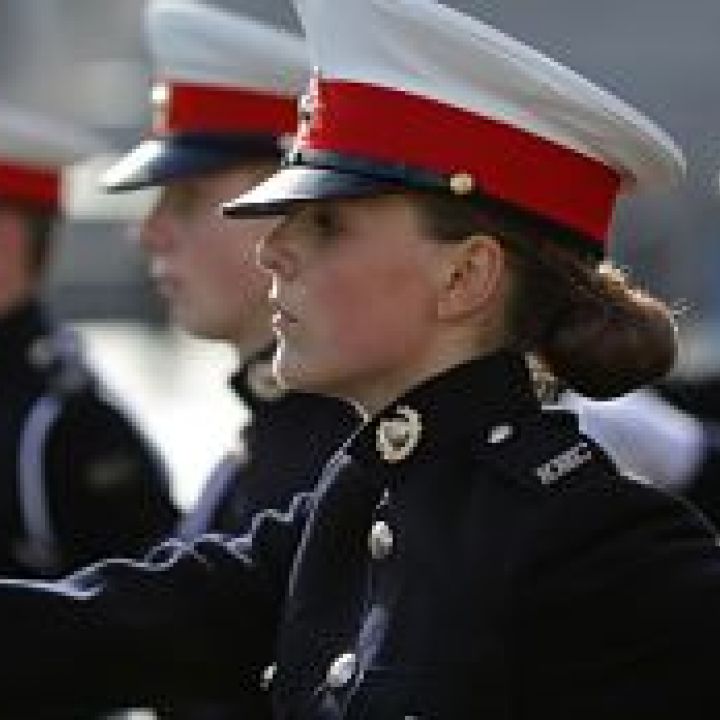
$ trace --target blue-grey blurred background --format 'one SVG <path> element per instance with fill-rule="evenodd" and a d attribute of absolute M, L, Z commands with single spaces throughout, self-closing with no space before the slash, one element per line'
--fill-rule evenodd
<path fill-rule="evenodd" d="M 620 95 L 655 119 L 677 139 L 688 155 L 689 176 L 686 185 L 663 195 L 623 201 L 615 221 L 614 257 L 633 269 L 633 275 L 662 297 L 685 308 L 683 334 L 685 344 L 681 372 L 701 373 L 720 365 L 720 197 L 717 178 L 720 167 L 720 2 L 716 0 L 601 0 L 453 0 L 449 3 L 531 44 Z M 84 219 L 65 225 L 61 252 L 50 294 L 60 314 L 82 324 L 97 362 L 130 400 L 188 477 L 202 471 L 202 464 L 178 459 L 173 439 L 183 432 L 167 419 L 180 400 L 196 433 L 206 415 L 218 422 L 203 441 L 208 461 L 220 445 L 229 443 L 237 410 L 224 396 L 223 376 L 234 360 L 225 350 L 205 348 L 163 330 L 163 315 L 147 281 L 141 258 L 122 223 Z M 131 145 L 148 122 L 149 67 L 142 29 L 143 0 L 5 0 L 0 5 L 0 96 L 20 104 L 82 121 L 96 129 L 117 151 Z M 217 0 L 215 4 L 298 29 L 289 3 L 280 0 Z M 197 406 L 187 388 L 197 386 L 199 370 L 218 388 L 211 401 L 227 405 Z M 189 502 L 196 486 L 188 479 L 179 491 L 181 501 Z"/>

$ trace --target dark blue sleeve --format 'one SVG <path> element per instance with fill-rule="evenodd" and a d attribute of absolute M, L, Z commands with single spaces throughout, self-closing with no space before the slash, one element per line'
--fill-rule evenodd
<path fill-rule="evenodd" d="M 140 557 L 152 546 L 168 536 L 177 522 L 178 513 L 172 502 L 167 474 L 158 454 L 129 419 L 95 392 L 87 390 L 64 400 L 61 412 L 51 430 L 43 449 L 45 482 L 44 488 L 55 538 L 59 572 L 43 575 L 57 577 L 101 558 L 115 556 Z"/>
<path fill-rule="evenodd" d="M 312 501 L 309 496 L 297 495 L 288 513 L 264 512 L 254 518 L 251 532 L 239 539 L 208 535 L 190 544 L 171 541 L 155 548 L 143 561 L 106 560 L 56 582 L 0 581 L 0 632 L 7 655 L 0 678 L 0 705 L 25 707 L 37 703 L 57 706 L 74 703 L 123 706 L 142 704 L 162 705 L 168 698 L 205 698 L 241 700 L 246 692 L 254 692 L 264 667 L 272 660 L 276 629 L 282 606 L 289 568 Z"/>

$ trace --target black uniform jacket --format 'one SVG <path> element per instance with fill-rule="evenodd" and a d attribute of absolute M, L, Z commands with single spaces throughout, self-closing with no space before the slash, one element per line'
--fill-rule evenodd
<path fill-rule="evenodd" d="M 685 380 L 677 379 L 671 380 L 659 386 L 658 390 L 664 398 L 703 423 L 703 444 L 701 458 L 688 483 L 685 492 L 686 496 L 700 508 L 716 525 L 720 524 L 720 375 L 712 374 L 706 377 Z"/>
<path fill-rule="evenodd" d="M 237 698 L 261 681 L 270 687 L 277 718 L 462 719 L 696 718 L 695 706 L 720 699 L 715 660 L 720 634 L 720 552 L 705 522 L 674 499 L 620 477 L 598 448 L 578 433 L 574 419 L 564 412 L 541 412 L 519 357 L 501 353 L 454 369 L 409 392 L 363 429 L 329 463 L 316 493 L 297 496 L 287 514 L 268 512 L 255 516 L 250 534 L 237 539 L 204 537 L 191 545 L 169 544 L 154 551 L 144 563 L 106 561 L 57 583 L 6 582 L 0 585 L 0 636 L 9 653 L 0 678 L 0 701 L 25 703 L 39 684 L 52 700 L 100 697 L 149 702 L 179 695 Z"/>
<path fill-rule="evenodd" d="M 297 392 L 285 392 L 272 377 L 271 358 L 274 351 L 270 348 L 250 358 L 231 378 L 231 388 L 250 413 L 250 420 L 239 435 L 240 450 L 228 454 L 212 473 L 195 507 L 180 525 L 179 535 L 186 540 L 211 532 L 238 534 L 246 530 L 255 514 L 267 508 L 285 509 L 297 492 L 311 490 L 317 482 L 325 464 L 360 424 L 359 416 L 348 404 L 326 397 Z"/>
<path fill-rule="evenodd" d="M 213 471 L 192 511 L 181 521 L 177 534 L 181 539 L 192 540 L 203 534 L 217 532 L 237 535 L 247 530 L 254 515 L 263 509 L 285 510 L 296 493 L 313 489 L 327 461 L 360 424 L 359 416 L 348 404 L 329 398 L 297 392 L 288 393 L 279 387 L 272 374 L 271 361 L 274 348 L 269 348 L 248 359 L 231 379 L 232 390 L 249 411 L 250 421 L 239 434 L 239 450 L 228 454 Z M 231 702 L 171 703 L 155 709 L 164 720 L 223 720 L 245 716 L 258 720 L 271 716 L 270 697 L 258 687 L 254 699 L 245 694 L 240 704 Z"/>
<path fill-rule="evenodd" d="M 661 395 L 690 415 L 712 423 L 720 424 L 720 373 L 715 372 L 695 378 L 673 378 L 659 385 L 658 390 Z"/>
<path fill-rule="evenodd" d="M 83 365 L 73 332 L 50 323 L 39 303 L 25 304 L 0 321 L 0 572 L 6 575 L 35 577 L 61 575 L 110 554 L 141 555 L 170 532 L 178 517 L 170 498 L 166 474 L 155 453 L 125 416 L 104 398 L 100 387 Z"/>

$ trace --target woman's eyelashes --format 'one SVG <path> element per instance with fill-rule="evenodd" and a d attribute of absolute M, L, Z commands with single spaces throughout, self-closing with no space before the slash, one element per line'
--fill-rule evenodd
<path fill-rule="evenodd" d="M 341 234 L 341 226 L 337 211 L 329 207 L 323 207 L 321 206 L 313 211 L 311 222 L 315 236 L 320 240 L 325 242 L 334 240 Z"/>
<path fill-rule="evenodd" d="M 167 201 L 169 207 L 177 216 L 189 216 L 193 214 L 201 204 L 202 198 L 196 188 L 190 187 L 176 187 L 173 192 L 168 194 Z"/>

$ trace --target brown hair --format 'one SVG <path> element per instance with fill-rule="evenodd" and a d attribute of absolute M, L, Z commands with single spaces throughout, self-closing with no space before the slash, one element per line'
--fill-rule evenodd
<path fill-rule="evenodd" d="M 457 242 L 470 235 L 480 233 L 493 236 L 506 248 L 514 279 L 509 311 L 509 331 L 512 347 L 520 352 L 531 353 L 543 368 L 564 384 L 586 396 L 599 399 L 616 397 L 660 378 L 672 368 L 677 355 L 677 335 L 674 315 L 666 304 L 631 284 L 627 276 L 608 262 L 598 262 L 587 249 L 588 243 L 574 233 L 500 203 L 486 202 L 480 204 L 447 195 L 424 193 L 419 195 L 419 205 L 430 233 L 443 242 Z"/>

